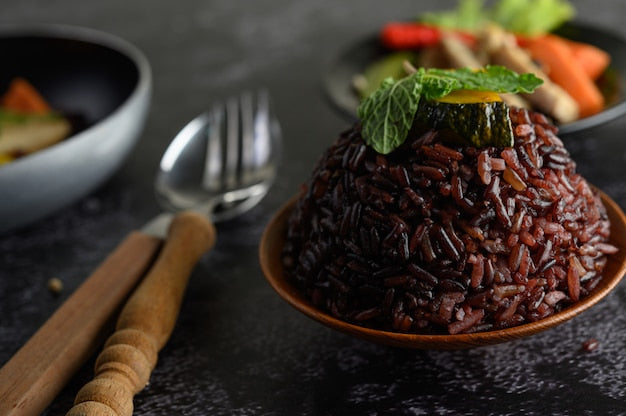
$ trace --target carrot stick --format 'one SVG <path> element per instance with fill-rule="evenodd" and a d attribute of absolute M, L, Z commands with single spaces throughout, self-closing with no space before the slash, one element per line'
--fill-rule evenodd
<path fill-rule="evenodd" d="M 51 110 L 50 106 L 34 87 L 25 79 L 17 77 L 12 80 L 7 91 L 1 99 L 0 104 L 7 109 L 23 113 L 38 113 L 42 114 L 49 113 Z"/>
<path fill-rule="evenodd" d="M 593 45 L 586 43 L 569 40 L 566 40 L 578 65 L 582 67 L 590 78 L 594 80 L 598 79 L 601 74 L 606 70 L 610 62 L 610 55 L 605 51 Z"/>
<path fill-rule="evenodd" d="M 604 99 L 601 93 L 593 81 L 581 67 L 577 65 L 572 52 L 566 41 L 562 38 L 555 35 L 548 34 L 534 38 L 528 41 L 527 47 L 533 58 L 541 63 L 546 69 L 551 80 L 562 87 L 579 105 L 581 117 L 589 116 L 601 111 L 604 106 Z"/>

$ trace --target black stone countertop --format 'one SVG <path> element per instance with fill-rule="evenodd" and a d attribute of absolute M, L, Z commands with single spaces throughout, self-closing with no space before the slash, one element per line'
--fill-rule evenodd
<path fill-rule="evenodd" d="M 160 156 L 175 133 L 215 99 L 262 84 L 270 89 L 284 132 L 284 160 L 277 183 L 263 202 L 243 218 L 218 225 L 219 240 L 214 250 L 203 258 L 193 273 L 173 337 L 162 351 L 148 387 L 135 397 L 135 415 L 626 415 L 626 287 L 624 283 L 598 305 L 564 325 L 531 338 L 494 346 L 458 351 L 413 351 L 375 345 L 333 331 L 298 313 L 277 296 L 263 278 L 258 261 L 258 239 L 272 213 L 293 194 L 308 175 L 322 150 L 349 124 L 327 102 L 321 90 L 321 76 L 331 60 L 344 47 L 376 30 L 385 21 L 409 18 L 429 9 L 453 7 L 456 1 L 347 1 L 265 0 L 242 2 L 227 0 L 189 0 L 174 2 L 148 0 L 87 2 L 80 0 L 6 0 L 3 4 L 0 22 L 50 22 L 87 26 L 123 37 L 143 50 L 152 64 L 154 79 L 153 105 L 140 142 L 121 169 L 102 187 L 59 213 L 22 229 L 0 235 L 0 364 L 4 363 L 127 234 L 158 212 L 152 191 L 152 181 Z M 582 173 L 626 208 L 626 121 L 622 118 L 592 133 L 566 141 Z M 626 36 L 623 0 L 578 0 L 578 20 Z M 44 414 L 61 416 L 70 408 L 76 391 L 92 377 L 93 359 L 86 363 Z M 58 297 L 48 292 L 47 281 L 54 276 L 64 281 L 64 290 Z M 600 346 L 592 352 L 582 351 L 582 342 L 596 337 Z"/>

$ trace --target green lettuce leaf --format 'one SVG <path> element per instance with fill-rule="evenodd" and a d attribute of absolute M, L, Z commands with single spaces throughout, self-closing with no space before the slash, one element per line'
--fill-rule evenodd
<path fill-rule="evenodd" d="M 472 31 L 479 29 L 488 21 L 488 13 L 486 13 L 483 0 L 460 0 L 456 9 L 447 11 L 425 13 L 420 19 L 423 23 L 430 24 L 441 28 Z"/>
<path fill-rule="evenodd" d="M 537 35 L 550 32 L 575 16 L 575 8 L 566 0 L 500 0 L 491 7 L 486 7 L 483 0 L 460 0 L 456 9 L 447 11 L 427 13 L 420 17 L 420 21 L 440 27 L 450 29 L 473 31 L 478 30 L 487 22 L 495 22 L 507 30 L 515 33 L 527 35 Z"/>
<path fill-rule="evenodd" d="M 562 0 L 500 0 L 490 12 L 492 20 L 511 32 L 528 35 L 538 35 L 552 31 L 567 21 L 573 18 L 575 14 L 574 7 L 566 1 Z"/>

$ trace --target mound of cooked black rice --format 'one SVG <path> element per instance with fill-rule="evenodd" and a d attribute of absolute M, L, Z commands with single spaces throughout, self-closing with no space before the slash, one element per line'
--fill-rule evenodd
<path fill-rule="evenodd" d="M 358 124 L 342 134 L 322 156 L 307 183 L 290 217 L 282 259 L 288 277 L 294 281 L 314 304 L 343 320 L 364 326 L 405 333 L 463 333 L 505 328 L 545 318 L 586 296 L 599 282 L 608 254 L 617 250 L 608 243 L 609 221 L 600 199 L 576 170 L 576 165 L 557 136 L 557 129 L 541 114 L 519 109 L 510 109 L 515 141 L 514 148 L 476 148 L 448 144 L 442 132 L 427 130 L 411 135 L 403 145 L 388 155 L 380 155 L 363 143 Z"/>

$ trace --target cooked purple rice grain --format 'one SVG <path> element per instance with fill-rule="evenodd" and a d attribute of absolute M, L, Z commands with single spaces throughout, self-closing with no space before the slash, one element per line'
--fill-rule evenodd
<path fill-rule="evenodd" d="M 468 333 L 509 327 L 542 319 L 563 309 L 587 295 L 598 283 L 608 255 L 618 250 L 608 242 L 609 220 L 599 198 L 576 171 L 576 166 L 556 134 L 556 129 L 542 114 L 511 108 L 510 113 L 515 135 L 514 148 L 475 148 L 444 144 L 438 131 L 428 131 L 410 136 L 401 147 L 385 156 L 376 153 L 362 141 L 358 125 L 342 134 L 322 156 L 289 219 L 282 261 L 286 272 L 314 304 L 341 319 L 364 326 L 406 333 Z"/>

